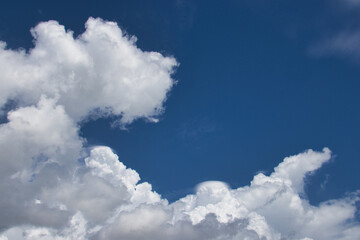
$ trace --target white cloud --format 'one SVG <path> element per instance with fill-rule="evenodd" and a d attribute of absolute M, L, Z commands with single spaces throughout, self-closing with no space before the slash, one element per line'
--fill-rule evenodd
<path fill-rule="evenodd" d="M 65 160 L 79 158 L 79 154 L 82 144 L 81 140 L 78 136 L 77 127 L 71 119 L 66 114 L 63 107 L 56 104 L 55 100 L 42 97 L 37 106 L 26 107 L 15 110 L 8 113 L 8 118 L 9 122 L 0 126 L 0 154 L 2 161 L 1 176 L 10 174 L 12 178 L 22 177 L 25 181 L 30 180 L 31 175 L 44 163 L 42 159 L 47 161 L 66 165 Z M 25 171 L 32 169 L 29 173 Z"/>
<path fill-rule="evenodd" d="M 85 161 L 86 165 L 81 167 L 75 178 L 66 179 L 51 188 L 43 188 L 37 196 L 38 203 L 45 208 L 56 209 L 55 201 L 67 207 L 62 209 L 56 208 L 58 212 L 68 212 L 69 223 L 64 226 L 44 226 L 37 224 L 35 220 L 28 221 L 26 225 L 15 226 L 4 232 L 2 237 L 10 237 L 20 230 L 22 239 L 35 239 L 29 236 L 47 236 L 39 239 L 75 239 L 72 235 L 81 233 L 84 239 L 143 239 L 146 235 L 147 239 L 243 239 L 306 239 L 348 239 L 355 238 L 360 230 L 359 224 L 354 221 L 354 215 L 356 211 L 355 203 L 358 199 L 357 195 L 347 198 L 325 202 L 318 206 L 311 206 L 307 200 L 301 198 L 299 194 L 302 190 L 298 188 L 298 179 L 303 179 L 310 172 L 315 170 L 331 157 L 328 148 L 321 152 L 310 151 L 284 159 L 269 177 L 261 174 L 256 175 L 249 186 L 231 189 L 223 182 L 206 182 L 199 185 L 195 194 L 187 196 L 171 204 L 161 199 L 159 195 L 151 190 L 151 185 L 147 183 L 138 183 L 139 177 L 135 171 L 127 168 L 120 162 L 115 154 L 107 147 L 95 147 Z M 284 172 L 287 170 L 294 175 L 290 177 Z"/>
<path fill-rule="evenodd" d="M 197 185 L 196 192 L 170 204 L 152 189 L 151 183 L 141 182 L 137 172 L 126 167 L 107 146 L 92 147 L 89 152 L 85 145 L 86 141 L 78 136 L 79 121 L 97 109 L 101 114 L 113 114 L 121 117 L 122 124 L 129 123 L 136 118 L 151 118 L 160 112 L 167 93 L 174 82 L 170 76 L 176 61 L 156 53 L 143 52 L 134 46 L 134 40 L 125 37 L 115 23 L 105 22 L 99 19 L 89 19 L 85 33 L 75 38 L 55 21 L 39 24 L 33 31 L 36 41 L 35 48 L 28 52 L 1 49 L 0 54 L 0 104 L 5 104 L 9 99 L 16 98 L 20 105 L 8 113 L 8 121 L 0 126 L 0 240 L 14 240 L 35 239 L 51 240 L 80 239 L 150 239 L 342 239 L 355 239 L 360 233 L 360 224 L 353 219 L 356 211 L 355 203 L 359 198 L 357 192 L 343 199 L 328 201 L 313 207 L 306 199 L 300 198 L 303 194 L 304 178 L 331 158 L 331 152 L 326 147 L 321 153 L 311 150 L 284 159 L 268 177 L 259 172 L 248 186 L 232 189 L 226 183 L 213 181 Z"/>
<path fill-rule="evenodd" d="M 4 124 L 0 125 L 0 191 L 3 196 L 0 201 L 0 208 L 2 213 L 0 219 L 0 224 L 1 228 L 10 226 L 14 223 L 25 223 L 31 219 L 35 223 L 40 224 L 59 225 L 67 217 L 63 213 L 58 214 L 51 209 L 45 209 L 34 201 L 38 193 L 45 185 L 50 188 L 56 186 L 62 179 L 71 177 L 75 167 L 77 166 L 77 159 L 81 158 L 82 146 L 82 141 L 78 135 L 78 129 L 76 125 L 66 114 L 63 107 L 55 104 L 53 99 L 42 98 L 36 106 L 25 107 L 9 112 L 8 116 L 9 122 Z M 47 219 L 51 215 L 51 220 Z"/>
<path fill-rule="evenodd" d="M 56 98 L 59 104 L 63 105 L 69 116 L 77 121 L 84 119 L 89 113 L 121 115 L 120 124 L 129 123 L 135 119 L 143 117 L 151 120 L 163 111 L 163 102 L 166 98 L 167 93 L 175 82 L 169 77 L 177 63 L 173 57 L 165 57 L 156 52 L 143 52 L 135 46 L 136 37 L 130 37 L 124 34 L 114 22 L 106 22 L 100 19 L 89 18 L 86 24 L 86 31 L 75 39 L 71 31 L 65 31 L 64 27 L 55 21 L 43 22 L 36 26 L 31 32 L 35 39 L 35 47 L 27 52 L 20 50 L 15 51 L 6 49 L 6 43 L 1 43 L 0 50 L 0 82 L 1 86 L 0 93 L 0 105 L 4 105 L 9 98 L 19 100 L 22 105 L 36 104 L 42 94 L 50 98 Z"/>

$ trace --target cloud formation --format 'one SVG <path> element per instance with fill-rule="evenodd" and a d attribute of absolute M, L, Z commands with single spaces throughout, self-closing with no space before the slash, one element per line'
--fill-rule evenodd
<path fill-rule="evenodd" d="M 127 239 L 225 239 L 354 239 L 360 235 L 360 225 L 355 219 L 356 203 L 359 199 L 358 192 L 341 199 L 331 200 L 314 207 L 304 197 L 304 179 L 331 158 L 331 151 L 326 148 L 319 152 L 310 150 L 284 159 L 269 176 L 257 174 L 248 186 L 232 189 L 225 183 L 216 181 L 200 183 L 195 192 L 170 204 L 152 189 L 151 183 L 140 182 L 139 174 L 123 164 L 109 147 L 99 145 L 88 150 L 85 140 L 78 136 L 79 122 L 94 114 L 98 117 L 113 115 L 118 116 L 121 125 L 129 124 L 136 118 L 152 119 L 161 113 L 168 92 L 174 84 L 171 75 L 176 64 L 176 59 L 152 52 L 143 52 L 135 46 L 135 38 L 124 35 L 116 23 L 90 18 L 86 24 L 86 31 L 76 38 L 55 21 L 41 23 L 31 31 L 35 39 L 35 47 L 28 51 L 6 49 L 4 42 L 0 51 L 0 105 L 4 106 L 10 100 L 16 100 L 18 106 L 6 114 L 8 121 L 0 125 L 0 191 L 2 196 L 0 200 L 0 240 L 21 240 L 30 239 L 53 240 L 92 239 L 96 240 Z"/>
<path fill-rule="evenodd" d="M 8 50 L 4 42 L 0 42 L 0 105 L 4 105 L 8 99 L 16 99 L 21 106 L 37 103 L 41 95 L 56 99 L 58 104 L 63 105 L 68 115 L 77 122 L 90 114 L 105 115 L 111 114 L 121 116 L 120 122 L 124 124 L 129 123 L 137 118 L 147 118 L 151 120 L 163 110 L 163 103 L 168 92 L 174 83 L 170 76 L 177 63 L 173 57 L 165 57 L 156 52 L 143 52 L 135 46 L 136 38 L 125 35 L 115 22 L 106 22 L 100 19 L 89 18 L 85 25 L 86 31 L 75 39 L 72 31 L 66 31 L 64 27 L 55 21 L 50 21 L 41 23 L 31 30 L 36 46 L 28 52 L 24 50 Z"/>

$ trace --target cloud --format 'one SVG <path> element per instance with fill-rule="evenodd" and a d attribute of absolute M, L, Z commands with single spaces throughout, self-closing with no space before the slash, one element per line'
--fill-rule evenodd
<path fill-rule="evenodd" d="M 350 14 L 354 13 L 357 14 L 359 9 L 360 4 L 360 0 L 339 0 L 337 6 L 337 10 L 341 12 L 344 18 L 340 28 L 332 32 L 329 32 L 322 37 L 311 45 L 309 46 L 308 51 L 309 54 L 314 57 L 333 56 L 343 57 L 348 58 L 357 62 L 360 62 L 360 32 L 358 27 L 354 21 L 346 21 L 346 17 L 351 17 L 347 20 L 352 19 Z"/>
<path fill-rule="evenodd" d="M 55 21 L 42 22 L 30 31 L 35 39 L 35 47 L 27 52 L 23 50 L 8 50 L 4 41 L 0 45 L 0 82 L 1 86 L 0 95 L 0 105 L 4 105 L 8 99 L 17 99 L 21 106 L 37 103 L 41 95 L 57 99 L 58 104 L 63 105 L 69 116 L 76 121 L 82 120 L 90 114 L 95 114 L 99 116 L 111 114 L 121 116 L 120 123 L 124 124 L 129 123 L 137 118 L 147 118 L 152 119 L 163 111 L 163 103 L 168 92 L 174 83 L 170 76 L 177 63 L 173 57 L 165 57 L 156 52 L 143 52 L 135 46 L 136 38 L 125 35 L 114 22 L 106 22 L 100 19 L 89 18 L 85 26 L 87 30 L 75 39 L 72 31 L 66 31 L 64 27 Z"/>
<path fill-rule="evenodd" d="M 333 55 L 337 55 L 346 57 L 350 57 L 356 60 L 360 58 L 360 31 L 349 31 L 347 32 L 342 32 L 331 38 L 324 40 L 317 44 L 316 44 L 309 49 L 310 54 L 316 56 Z"/>
<path fill-rule="evenodd" d="M 355 7 L 359 6 L 360 2 L 359 0 L 346 0 L 343 2 L 347 3 L 350 7 Z"/>
<path fill-rule="evenodd" d="M 95 112 L 98 116 L 117 115 L 121 124 L 128 124 L 136 118 L 152 118 L 161 112 L 167 93 L 174 83 L 170 75 L 177 63 L 173 58 L 163 56 L 158 53 L 143 52 L 135 46 L 135 40 L 124 35 L 115 23 L 91 18 L 87 21 L 85 33 L 74 39 L 72 33 L 54 21 L 39 24 L 32 32 L 36 40 L 34 48 L 28 51 L 6 49 L 5 44 L 0 52 L 0 97 L 0 105 L 12 100 L 19 102 L 16 107 L 7 113 L 7 121 L 0 125 L 0 240 L 40 239 L 44 240 L 87 239 L 101 240 L 122 239 L 228 239 L 355 239 L 360 233 L 360 224 L 355 220 L 356 204 L 359 199 L 359 192 L 353 193 L 342 199 L 330 200 L 314 207 L 304 197 L 304 179 L 331 158 L 331 151 L 326 148 L 319 152 L 310 150 L 284 159 L 268 177 L 262 173 L 257 174 L 248 186 L 232 189 L 225 183 L 215 181 L 200 183 L 195 192 L 170 204 L 153 190 L 150 183 L 142 182 L 137 172 L 126 167 L 109 147 L 98 146 L 88 149 L 85 141 L 78 134 L 81 122 Z"/>
<path fill-rule="evenodd" d="M 82 173 L 78 172 L 76 178 L 59 183 L 55 188 L 42 190 L 38 197 L 39 205 L 44 205 L 48 208 L 55 208 L 54 202 L 65 207 L 57 211 L 70 212 L 67 225 L 57 228 L 53 227 L 35 226 L 33 219 L 25 225 L 10 227 L 3 233 L 2 238 L 17 239 L 42 239 L 144 239 L 145 235 L 147 239 L 246 239 L 355 239 L 360 230 L 360 225 L 353 220 L 356 211 L 355 202 L 359 200 L 357 195 L 342 199 L 328 201 L 317 206 L 311 206 L 307 200 L 300 197 L 299 179 L 304 179 L 308 173 L 317 169 L 323 163 L 330 159 L 330 151 L 326 148 L 321 152 L 309 151 L 284 159 L 269 177 L 261 174 L 256 175 L 249 186 L 232 189 L 225 183 L 213 181 L 200 184 L 197 188 L 196 192 L 170 204 L 151 189 L 151 185 L 147 183 L 138 183 L 139 177 L 135 171 L 125 167 L 108 147 L 94 147 L 82 168 Z M 13 238 L 16 234 L 21 237 Z"/>

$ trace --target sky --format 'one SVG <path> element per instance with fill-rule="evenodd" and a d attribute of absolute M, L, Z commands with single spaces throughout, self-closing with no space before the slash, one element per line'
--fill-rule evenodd
<path fill-rule="evenodd" d="M 357 239 L 360 234 L 360 187 L 358 147 L 360 143 L 360 0 L 297 1 L 273 0 L 201 1 L 179 0 L 139 1 L 65 1 L 60 2 L 38 1 L 10 1 L 3 3 L 0 12 L 0 240 L 133 239 Z"/>

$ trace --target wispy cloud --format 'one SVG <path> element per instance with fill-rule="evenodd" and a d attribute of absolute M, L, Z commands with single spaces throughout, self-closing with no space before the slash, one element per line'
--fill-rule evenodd
<path fill-rule="evenodd" d="M 348 57 L 358 60 L 360 59 L 360 31 L 349 31 L 340 33 L 335 36 L 328 38 L 330 39 L 323 40 L 316 44 L 312 46 L 309 50 L 311 55 L 320 56 L 325 56 L 334 55 Z"/>
<path fill-rule="evenodd" d="M 345 0 L 344 2 L 350 6 L 354 6 L 352 7 L 356 6 L 360 6 L 360 1 L 358 0 Z"/>

